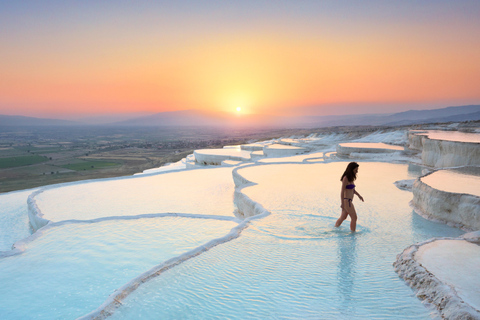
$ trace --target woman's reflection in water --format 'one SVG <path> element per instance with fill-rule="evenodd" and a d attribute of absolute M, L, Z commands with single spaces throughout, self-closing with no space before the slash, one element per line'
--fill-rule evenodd
<path fill-rule="evenodd" d="M 337 276 L 338 286 L 337 284 L 340 302 L 341 314 L 350 315 L 355 315 L 354 303 L 352 303 L 352 292 L 354 288 L 357 267 L 356 262 L 357 255 L 356 250 L 357 234 L 352 233 L 348 235 L 339 236 L 338 241 L 338 258 L 339 264 L 337 270 Z"/>

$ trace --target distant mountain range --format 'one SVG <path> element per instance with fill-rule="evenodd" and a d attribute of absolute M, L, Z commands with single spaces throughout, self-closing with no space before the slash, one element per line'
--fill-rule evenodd
<path fill-rule="evenodd" d="M 290 121 L 288 118 L 264 115 L 245 115 L 216 112 L 211 112 L 195 110 L 185 110 L 181 111 L 165 112 L 114 123 L 111 125 L 128 126 L 215 126 L 219 127 L 224 126 L 282 126 L 287 125 Z"/>
<path fill-rule="evenodd" d="M 79 125 L 80 123 L 72 121 L 56 119 L 37 118 L 33 117 L 20 116 L 0 115 L 0 127 L 7 126 L 66 126 Z"/>
<path fill-rule="evenodd" d="M 158 113 L 140 117 L 136 117 L 126 120 L 101 124 L 95 123 L 97 125 L 136 127 L 150 127 L 154 126 L 163 127 L 200 126 L 233 127 L 238 126 L 307 128 L 337 126 L 368 125 L 388 125 L 392 126 L 444 122 L 455 122 L 480 120 L 480 105 L 469 105 L 429 110 L 413 110 L 391 114 L 362 114 L 352 115 L 293 117 L 283 117 L 263 115 L 234 115 L 226 113 L 217 113 L 194 110 L 188 110 Z M 71 126 L 92 125 L 92 122 L 88 123 L 54 119 L 48 119 L 18 116 L 0 115 L 0 126 Z"/>
<path fill-rule="evenodd" d="M 380 114 L 372 115 L 366 114 L 360 115 L 325 116 L 311 117 L 306 125 L 323 127 L 328 126 L 363 125 L 384 125 L 391 126 L 406 125 L 428 123 L 458 122 L 465 121 L 473 121 L 480 120 L 480 105 L 469 105 L 465 106 L 449 107 L 439 109 L 425 110 L 413 110 L 391 114 Z"/>

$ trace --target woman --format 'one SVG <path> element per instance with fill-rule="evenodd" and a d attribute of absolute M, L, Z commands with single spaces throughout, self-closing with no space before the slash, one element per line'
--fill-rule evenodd
<path fill-rule="evenodd" d="M 356 223 L 357 217 L 354 205 L 352 203 L 354 195 L 357 195 L 362 202 L 364 201 L 363 197 L 355 190 L 355 185 L 352 183 L 356 180 L 356 176 L 358 172 L 359 165 L 355 162 L 350 162 L 347 167 L 341 178 L 342 183 L 341 192 L 341 204 L 342 212 L 340 218 L 335 222 L 335 227 L 339 227 L 349 215 L 351 219 L 350 228 L 353 233 L 356 229 Z"/>

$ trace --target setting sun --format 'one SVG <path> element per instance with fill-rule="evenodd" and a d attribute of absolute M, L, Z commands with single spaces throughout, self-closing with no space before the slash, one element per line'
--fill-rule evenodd
<path fill-rule="evenodd" d="M 161 2 L 147 2 L 138 8 L 129 2 L 118 4 L 99 2 L 69 3 L 59 8 L 51 1 L 42 2 L 41 11 L 27 1 L 0 1 L 0 114 L 69 119 L 73 120 L 93 116 L 136 113 L 149 114 L 190 110 L 203 110 L 237 115 L 306 116 L 393 112 L 458 105 L 477 104 L 480 99 L 478 84 L 480 80 L 480 37 L 473 30 L 480 30 L 480 0 L 408 2 L 387 4 L 380 0 L 369 1 L 363 5 L 350 5 L 348 1 L 327 2 L 321 1 L 288 1 L 279 6 L 273 2 L 244 1 L 225 4 L 208 0 L 204 2 L 190 2 L 186 11 L 184 1 L 177 1 L 168 6 L 162 6 Z"/>

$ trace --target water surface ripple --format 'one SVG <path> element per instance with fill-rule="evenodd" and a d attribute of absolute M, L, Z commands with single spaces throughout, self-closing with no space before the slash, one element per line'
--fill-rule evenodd
<path fill-rule="evenodd" d="M 124 300 L 122 306 L 113 314 L 112 319 L 144 318 L 149 319 L 329 319 L 429 319 L 431 310 L 424 307 L 411 290 L 395 273 L 392 266 L 397 254 L 413 243 L 435 237 L 461 235 L 463 231 L 420 218 L 408 205 L 412 193 L 396 188 L 394 181 L 414 178 L 420 170 L 401 164 L 375 163 L 361 163 L 357 188 L 367 202 L 354 201 L 359 217 L 357 233 L 350 233 L 347 220 L 339 229 L 333 226 L 339 214 L 340 176 L 347 163 L 313 164 L 277 164 L 245 167 L 238 171 L 245 179 L 257 183 L 242 190 L 249 198 L 262 204 L 272 214 L 264 218 L 252 221 L 239 238 L 218 246 L 193 259 L 187 261 L 144 284 Z"/>

